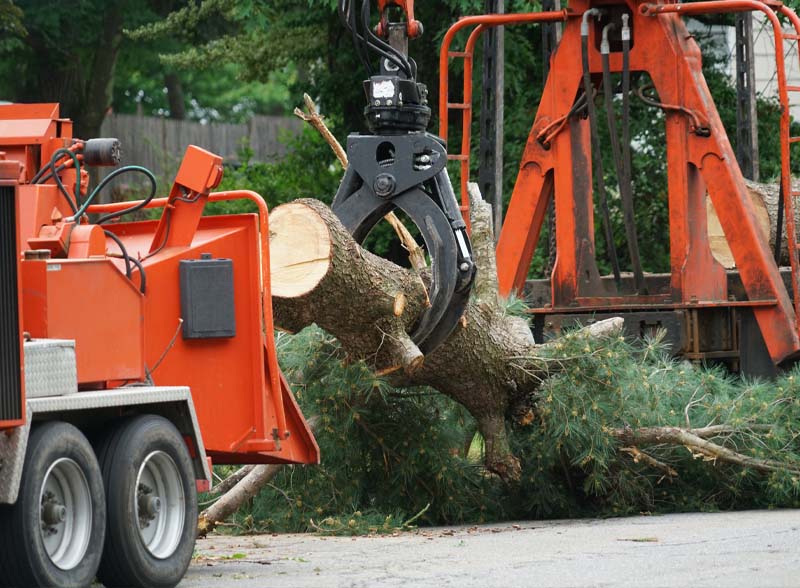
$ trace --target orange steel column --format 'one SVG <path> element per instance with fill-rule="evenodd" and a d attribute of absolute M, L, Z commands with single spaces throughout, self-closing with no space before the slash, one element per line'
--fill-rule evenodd
<path fill-rule="evenodd" d="M 505 295 L 523 287 L 553 189 L 555 193 L 557 256 L 553 276 L 553 304 L 563 302 L 567 304 L 580 295 L 583 285 L 597 287 L 599 278 L 594 258 L 594 233 L 592 191 L 592 164 L 587 120 L 572 116 L 562 131 L 557 134 L 548 148 L 540 143 L 538 136 L 545 127 L 564 117 L 575 102 L 581 80 L 580 20 L 579 16 L 567 21 L 559 47 L 552 57 L 551 74 L 547 80 L 534 124 L 529 135 L 522 158 L 520 169 L 497 246 L 498 276 L 501 293 Z"/>
<path fill-rule="evenodd" d="M 631 68 L 648 70 L 663 102 L 677 103 L 693 111 L 708 124 L 709 137 L 686 133 L 687 161 L 690 171 L 696 168 L 704 181 L 730 246 L 749 300 L 775 300 L 775 305 L 754 307 L 753 311 L 772 359 L 778 362 L 797 352 L 800 346 L 792 303 L 767 244 L 762 240 L 742 174 L 702 73 L 699 49 L 677 13 L 642 18 L 641 14 L 634 13 L 634 21 L 649 51 L 637 54 L 637 60 L 631 59 Z M 692 207 L 691 199 L 698 196 L 690 187 L 688 194 L 670 186 L 670 209 L 689 198 L 688 218 L 682 219 L 684 226 L 670 227 L 671 234 L 677 232 L 680 238 L 691 244 L 686 261 L 682 267 L 673 267 L 673 287 L 677 286 L 675 275 L 680 274 L 680 286 L 684 299 L 698 291 L 698 296 L 713 300 L 715 294 L 721 294 L 722 272 L 706 273 L 717 265 L 709 265 L 705 215 Z M 713 8 L 765 9 L 764 3 L 734 1 L 681 5 L 691 9 L 703 4 Z M 673 142 L 668 142 L 668 151 L 674 148 Z"/>
<path fill-rule="evenodd" d="M 677 303 L 695 300 L 727 300 L 727 280 L 724 268 L 713 258 L 707 239 L 706 187 L 700 167 L 703 163 L 693 158 L 697 149 L 710 149 L 719 154 L 720 149 L 715 143 L 722 140 L 730 148 L 725 133 L 708 94 L 709 112 L 701 114 L 692 106 L 703 126 L 710 127 L 710 118 L 716 122 L 711 137 L 699 137 L 692 129 L 693 119 L 683 112 L 675 110 L 664 110 L 666 135 L 669 206 L 669 227 L 672 301 Z M 648 42 L 635 54 L 636 63 L 647 64 L 660 100 L 664 104 L 686 105 L 696 103 L 698 78 L 702 79 L 701 53 L 679 19 L 670 24 L 676 34 L 663 34 L 663 24 L 654 19 L 640 19 L 635 23 L 639 26 L 638 39 L 662 38 L 658 50 L 669 59 L 659 59 L 653 47 Z M 729 161 L 736 162 L 735 157 Z"/>

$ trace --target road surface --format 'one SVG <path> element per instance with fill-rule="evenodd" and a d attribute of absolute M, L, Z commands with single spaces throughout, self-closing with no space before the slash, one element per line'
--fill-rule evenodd
<path fill-rule="evenodd" d="M 390 536 L 360 537 L 324 537 L 316 535 L 262 535 L 243 537 L 214 536 L 198 542 L 196 556 L 180 588 L 259 588 L 412 587 L 416 588 L 540 586 L 545 587 L 601 586 L 660 587 L 800 587 L 800 510 L 646 516 L 599 520 L 595 519 L 509 523 L 471 527 L 432 528 Z"/>

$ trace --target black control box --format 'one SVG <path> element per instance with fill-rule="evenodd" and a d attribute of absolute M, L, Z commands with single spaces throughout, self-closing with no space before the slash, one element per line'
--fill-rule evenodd
<path fill-rule="evenodd" d="M 233 271 L 233 262 L 229 259 L 213 259 L 210 254 L 202 254 L 199 260 L 182 260 L 179 264 L 181 310 L 183 321 L 183 338 L 188 339 L 229 338 L 236 335 Z"/>

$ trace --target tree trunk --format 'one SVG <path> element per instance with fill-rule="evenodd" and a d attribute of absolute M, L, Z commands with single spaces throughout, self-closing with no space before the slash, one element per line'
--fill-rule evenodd
<path fill-rule="evenodd" d="M 754 208 L 758 224 L 764 238 L 768 240 L 770 250 L 774 252 L 779 194 L 779 184 L 763 184 L 746 180 L 749 196 Z M 713 256 L 727 269 L 735 268 L 734 260 L 711 200 L 707 197 L 706 202 L 709 242 Z M 781 265 L 789 265 L 786 231 L 784 218 L 782 233 Z M 795 216 L 795 225 L 800 231 L 800 210 L 797 210 Z M 800 190 L 800 185 L 794 185 L 793 190 Z"/>
<path fill-rule="evenodd" d="M 208 494 L 215 495 L 221 495 L 225 494 L 233 488 L 247 476 L 256 466 L 254 465 L 246 465 L 241 467 L 218 484 L 214 485 Z"/>
<path fill-rule="evenodd" d="M 169 117 L 176 120 L 184 120 L 186 116 L 185 99 L 181 81 L 178 75 L 174 72 L 170 72 L 165 74 L 164 80 L 167 91 L 167 96 L 170 114 Z"/>
<path fill-rule="evenodd" d="M 101 127 L 113 98 L 113 86 L 114 74 L 122 40 L 123 16 L 127 7 L 127 2 L 121 1 L 106 4 L 102 27 L 101 44 L 95 53 L 81 104 L 75 116 L 75 136 L 85 139 L 99 137 Z"/>
<path fill-rule="evenodd" d="M 353 359 L 366 361 L 374 371 L 385 374 L 395 386 L 429 385 L 465 406 L 475 419 L 485 442 L 485 466 L 506 481 L 519 481 L 521 474 L 519 461 L 511 451 L 507 422 L 530 423 L 535 416 L 539 388 L 545 379 L 570 367 L 570 358 L 547 359 L 551 345 L 560 348 L 564 339 L 540 345 L 533 341 L 526 320 L 507 315 L 498 294 L 490 207 L 482 201 L 475 185 L 470 184 L 473 255 L 479 271 L 471 300 L 458 327 L 442 345 L 425 357 L 407 334 L 427 303 L 426 276 L 379 258 L 358 246 L 329 208 L 315 200 L 297 200 L 274 209 L 270 216 L 270 254 L 273 309 L 276 327 L 295 332 L 314 322 L 334 336 Z M 798 468 L 744 454 L 725 446 L 725 437 L 743 432 L 729 425 L 712 425 L 702 428 L 653 427 L 611 429 L 622 454 L 661 472 L 666 479 L 678 476 L 678 471 L 644 451 L 647 446 L 671 445 L 682 446 L 711 463 L 725 462 L 766 472 L 784 470 L 796 473 Z M 199 516 L 198 533 L 204 535 L 233 513 L 273 478 L 281 466 L 257 466 L 241 470 L 222 483 L 227 492 Z M 614 318 L 592 324 L 565 337 L 588 339 L 620 334 L 623 319 Z M 761 425 L 751 425 L 751 432 Z"/>
<path fill-rule="evenodd" d="M 507 315 L 498 295 L 490 208 L 472 185 L 472 236 L 475 259 L 478 269 L 473 298 L 456 329 L 442 345 L 425 357 L 408 335 L 428 301 L 425 284 L 426 276 L 399 267 L 359 247 L 327 206 L 315 200 L 297 200 L 274 209 L 270 215 L 272 291 L 275 325 L 293 333 L 314 322 L 336 337 L 353 359 L 366 361 L 376 372 L 387 375 L 394 386 L 428 385 L 459 402 L 474 416 L 485 441 L 485 466 L 505 479 L 514 480 L 520 476 L 520 464 L 511 452 L 505 420 L 523 408 L 526 414 L 541 381 L 551 372 L 564 367 L 563 361 L 556 366 L 539 357 L 543 347 L 534 343 L 526 320 Z M 619 330 L 622 319 L 611 319 L 584 331 L 589 337 Z"/>

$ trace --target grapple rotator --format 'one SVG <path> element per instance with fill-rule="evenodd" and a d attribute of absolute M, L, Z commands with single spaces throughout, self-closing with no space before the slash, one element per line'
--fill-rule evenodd
<path fill-rule="evenodd" d="M 407 39 L 421 34 L 421 24 L 413 18 L 413 5 L 409 2 L 379 2 L 381 20 L 376 33 L 369 28 L 369 0 L 362 4 L 360 26 L 350 1 L 342 0 L 339 7 L 343 23 L 351 31 L 357 50 L 371 76 L 364 83 L 367 100 L 365 116 L 372 134 L 350 134 L 347 141 L 348 167 L 331 207 L 357 242 L 362 243 L 376 223 L 395 208 L 404 212 L 419 229 L 431 259 L 432 273 L 429 295 L 430 305 L 413 328 L 411 336 L 424 354 L 432 351 L 448 337 L 460 319 L 468 301 L 476 270 L 466 229 L 446 168 L 447 154 L 443 140 L 425 131 L 431 116 L 425 85 L 416 81 L 416 65 L 407 55 Z M 389 22 L 386 15 L 391 6 L 402 8 L 406 15 L 405 22 Z M 379 72 L 374 75 L 366 55 L 369 50 L 381 55 Z"/>

